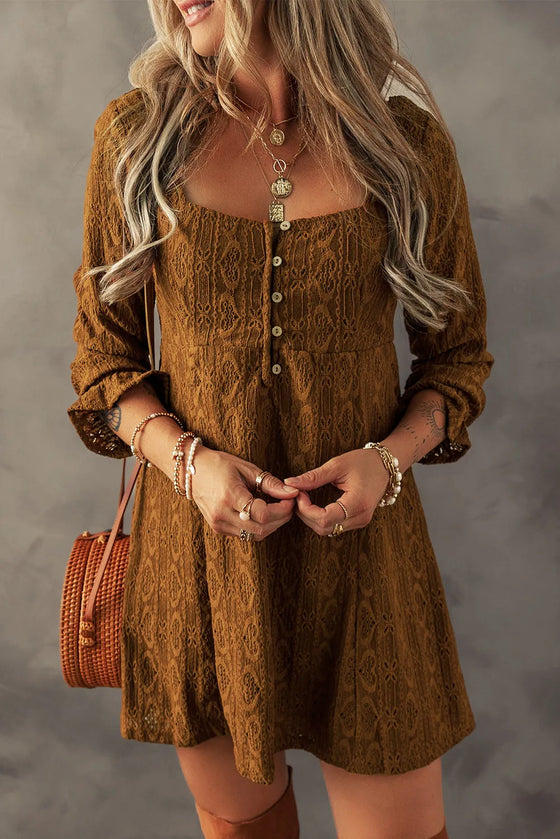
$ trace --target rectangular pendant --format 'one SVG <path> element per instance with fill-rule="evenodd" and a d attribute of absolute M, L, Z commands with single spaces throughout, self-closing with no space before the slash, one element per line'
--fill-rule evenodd
<path fill-rule="evenodd" d="M 269 206 L 269 220 L 274 221 L 284 221 L 284 205 L 281 203 L 276 201 L 272 201 Z"/>

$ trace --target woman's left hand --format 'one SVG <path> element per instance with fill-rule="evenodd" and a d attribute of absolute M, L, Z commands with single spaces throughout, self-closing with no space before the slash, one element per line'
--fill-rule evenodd
<path fill-rule="evenodd" d="M 323 465 L 296 476 L 283 479 L 286 485 L 296 487 L 299 491 L 296 501 L 297 506 L 295 511 L 299 518 L 320 536 L 326 536 L 332 533 L 335 523 L 343 522 L 345 531 L 364 527 L 370 522 L 377 505 L 383 496 L 389 484 L 390 478 L 377 450 L 355 449 L 329 459 Z M 345 519 L 342 507 L 336 502 L 329 503 L 325 508 L 312 504 L 307 491 L 321 486 L 330 483 L 343 492 L 339 499 L 347 510 L 349 518 Z"/>

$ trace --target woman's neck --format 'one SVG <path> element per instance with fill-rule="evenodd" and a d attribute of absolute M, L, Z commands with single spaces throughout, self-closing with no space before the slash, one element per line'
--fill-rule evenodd
<path fill-rule="evenodd" d="M 289 79 L 283 66 L 279 63 L 274 66 L 268 58 L 260 67 L 266 86 L 270 93 L 272 101 L 272 113 L 271 118 L 273 122 L 277 123 L 294 116 L 294 110 L 292 98 L 292 90 Z M 251 78 L 240 69 L 233 78 L 235 92 L 242 105 L 247 105 L 259 113 L 264 109 L 264 101 L 261 93 Z M 251 110 L 249 114 L 254 121 L 255 113 Z"/>

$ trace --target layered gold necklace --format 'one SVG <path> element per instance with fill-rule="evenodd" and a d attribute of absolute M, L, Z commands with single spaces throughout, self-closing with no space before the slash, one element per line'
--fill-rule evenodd
<path fill-rule="evenodd" d="M 285 160 L 276 156 L 274 152 L 268 147 L 260 130 L 259 137 L 263 146 L 273 159 L 273 169 L 277 176 L 271 184 L 253 148 L 253 153 L 273 196 L 272 200 L 269 205 L 269 220 L 279 222 L 284 220 L 284 205 L 278 199 L 288 197 L 293 192 L 293 182 L 284 174 L 288 166 Z M 273 129 L 269 136 L 270 141 L 274 146 L 283 145 L 285 138 L 285 134 L 278 126 L 297 117 L 292 117 L 277 123 L 272 123 Z M 290 174 L 296 159 L 308 143 L 300 143 L 300 146 L 289 166 L 288 176 Z M 236 97 L 242 102 L 253 110 L 255 109 L 239 97 Z M 244 135 L 248 143 L 248 139 L 245 129 L 241 126 Z M 252 121 L 247 117 L 253 128 L 255 127 Z"/>
<path fill-rule="evenodd" d="M 278 126 L 297 118 L 295 116 L 276 123 L 272 122 L 273 128 L 269 136 L 269 141 L 274 145 L 281 146 L 285 140 L 285 134 Z M 254 108 L 238 96 L 235 96 L 238 100 L 257 113 L 261 113 L 256 109 Z"/>

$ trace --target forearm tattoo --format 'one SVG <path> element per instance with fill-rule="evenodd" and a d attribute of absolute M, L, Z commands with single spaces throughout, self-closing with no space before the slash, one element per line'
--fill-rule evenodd
<path fill-rule="evenodd" d="M 99 413 L 100 415 L 111 429 L 116 432 L 119 428 L 121 423 L 121 409 L 118 401 L 114 406 L 107 410 L 101 411 Z"/>
<path fill-rule="evenodd" d="M 99 416 L 103 419 L 112 430 L 117 432 L 121 424 L 121 408 L 118 400 L 110 409 L 104 410 L 98 412 Z M 139 390 L 147 393 L 153 396 L 158 396 L 155 389 L 151 382 L 144 380 L 133 387 L 132 390 Z"/>
<path fill-rule="evenodd" d="M 425 421 L 422 425 L 405 421 L 402 426 L 411 433 L 415 442 L 413 457 L 414 463 L 418 460 L 445 438 L 447 415 L 445 400 L 441 398 L 434 398 L 430 397 L 420 401 L 415 407 L 418 416 L 422 417 Z M 425 449 L 427 444 L 429 448 Z"/>

